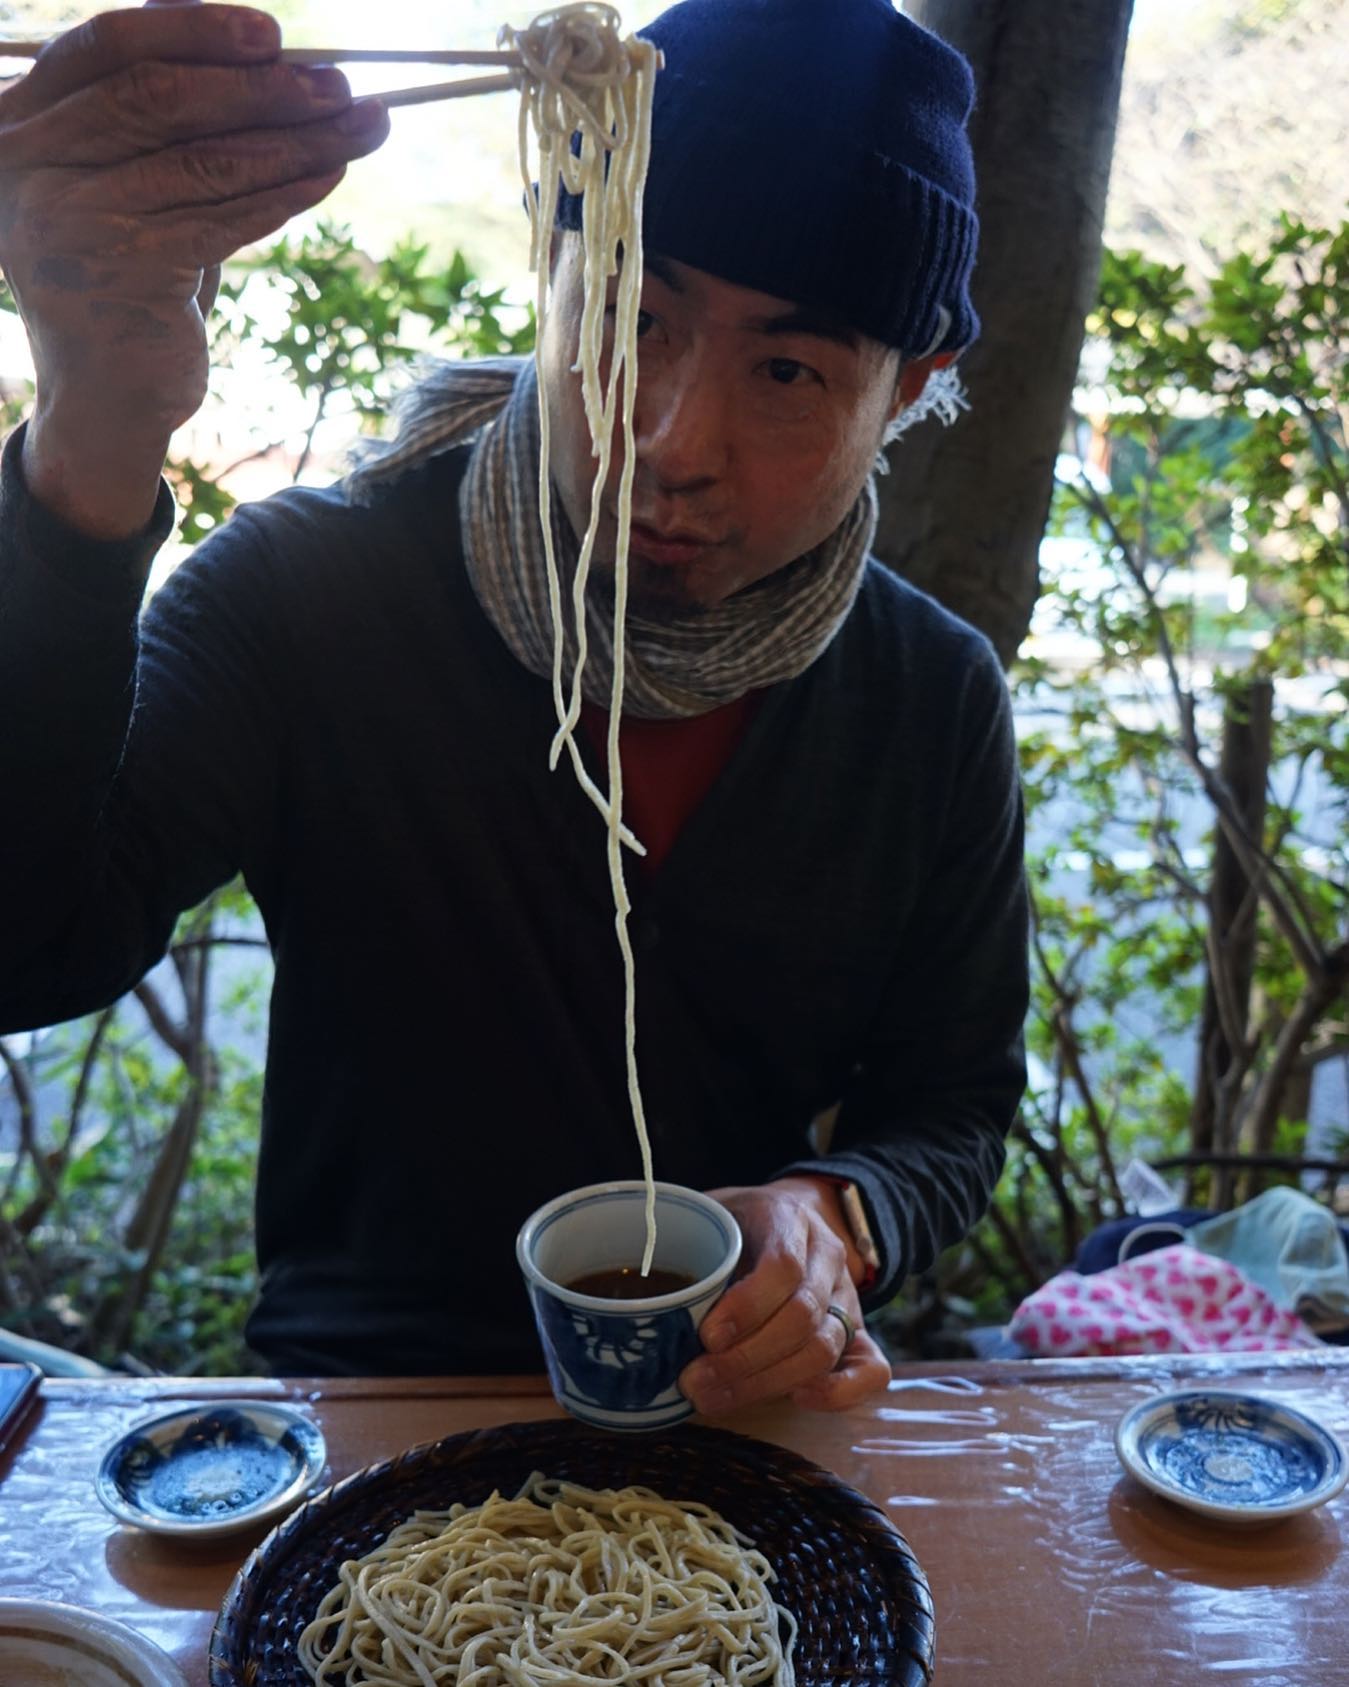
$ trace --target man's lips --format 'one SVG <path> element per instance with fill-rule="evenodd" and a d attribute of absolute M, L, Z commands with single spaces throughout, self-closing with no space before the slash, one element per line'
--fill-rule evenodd
<path fill-rule="evenodd" d="M 697 561 L 720 542 L 684 529 L 670 529 L 664 530 L 634 521 L 632 525 L 630 550 L 644 559 L 657 564 L 672 566 L 686 565 Z"/>

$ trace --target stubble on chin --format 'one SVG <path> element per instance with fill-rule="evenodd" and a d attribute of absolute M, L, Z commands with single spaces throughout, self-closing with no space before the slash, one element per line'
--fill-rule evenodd
<path fill-rule="evenodd" d="M 627 600 L 628 614 L 642 620 L 659 624 L 707 614 L 709 606 L 689 595 L 677 571 L 656 567 L 638 557 L 629 557 Z M 613 562 L 611 558 L 592 558 L 587 594 L 612 619 L 615 598 Z"/>

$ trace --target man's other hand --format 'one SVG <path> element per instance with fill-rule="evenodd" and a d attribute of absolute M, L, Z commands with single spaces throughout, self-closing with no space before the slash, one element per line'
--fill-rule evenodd
<path fill-rule="evenodd" d="M 800 1407 L 840 1411 L 886 1386 L 892 1374 L 888 1359 L 864 1328 L 857 1293 L 848 1268 L 849 1246 L 836 1191 L 824 1178 L 794 1177 L 759 1186 L 720 1188 L 707 1191 L 734 1215 L 745 1239 L 741 1274 L 708 1314 L 700 1333 L 708 1351 L 684 1369 L 679 1385 L 703 1415 L 720 1416 L 752 1404 L 787 1396 Z M 848 1346 L 843 1323 L 826 1309 L 833 1303 L 844 1310 L 857 1328 Z"/>

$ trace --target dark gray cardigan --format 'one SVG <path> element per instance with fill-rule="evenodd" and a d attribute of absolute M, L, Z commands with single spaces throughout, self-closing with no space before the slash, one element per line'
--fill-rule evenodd
<path fill-rule="evenodd" d="M 0 789 L 11 795 L 0 830 L 0 1030 L 42 1026 L 97 1008 L 128 988 L 161 956 L 178 913 L 241 870 L 264 916 L 276 963 L 256 1205 L 262 1289 L 249 1340 L 281 1370 L 389 1373 L 534 1370 L 541 1362 L 512 1251 L 517 1226 L 534 1207 L 568 1187 L 641 1173 L 623 1077 L 621 978 L 601 821 L 566 768 L 549 775 L 550 687 L 518 666 L 476 603 L 459 554 L 456 454 L 426 465 L 370 509 L 347 508 L 338 492 L 293 491 L 236 513 L 137 614 L 149 565 L 172 516 L 165 496 L 150 534 L 118 546 L 82 542 L 25 497 L 13 439 L 0 488 Z M 763 1181 L 790 1168 L 835 1170 L 861 1184 L 884 1257 L 871 1308 L 966 1231 L 986 1206 L 1024 1080 L 1020 1037 L 1027 996 L 1021 809 L 1007 690 L 983 638 L 874 563 L 844 629 L 804 676 L 766 692 L 743 743 L 654 876 L 630 870 L 638 964 L 639 1057 L 658 1177 L 694 1186 Z M 806 1132 L 815 1114 L 842 1102 L 831 1153 L 817 1159 Z"/>

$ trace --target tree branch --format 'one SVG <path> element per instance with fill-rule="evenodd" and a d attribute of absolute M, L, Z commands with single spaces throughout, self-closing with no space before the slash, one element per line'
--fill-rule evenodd
<path fill-rule="evenodd" d="M 1246 1127 L 1248 1139 L 1256 1152 L 1266 1152 L 1272 1142 L 1279 1118 L 1285 1087 L 1297 1067 L 1302 1048 L 1320 1018 L 1343 991 L 1349 976 L 1349 939 L 1345 939 L 1328 957 L 1321 973 L 1308 981 L 1296 1005 L 1281 1030 L 1271 1059 L 1251 1100 Z"/>
<path fill-rule="evenodd" d="M 0 1061 L 8 1074 L 17 1105 L 20 1151 L 16 1156 L 4 1189 L 3 1204 L 7 1205 L 15 1187 L 24 1156 L 31 1162 L 43 1196 L 49 1201 L 55 1197 L 57 1186 L 37 1140 L 37 1111 L 36 1096 L 25 1065 L 13 1051 L 4 1038 L 0 1038 Z"/>
<path fill-rule="evenodd" d="M 82 1056 L 80 1069 L 71 1101 L 64 1136 L 47 1161 L 54 1188 L 41 1191 L 33 1198 L 15 1220 L 15 1229 L 25 1237 L 30 1236 L 62 1194 L 60 1187 L 78 1134 L 82 1115 L 87 1101 L 96 1062 L 107 1031 L 117 1012 L 117 1005 L 113 1004 L 98 1015 Z"/>
<path fill-rule="evenodd" d="M 1070 1256 L 1075 1255 L 1080 1237 L 1081 1221 L 1074 1201 L 1053 1156 L 1038 1141 L 1019 1116 L 1013 1126 L 1012 1134 L 1033 1158 L 1049 1183 L 1059 1208 L 1063 1228 L 1065 1253 Z M 1060 1140 L 1056 1146 L 1066 1163 L 1071 1164 Z"/>
<path fill-rule="evenodd" d="M 1058 1002 L 1050 1023 L 1059 1053 L 1080 1095 L 1104 1174 L 1117 1210 L 1123 1211 L 1125 1206 L 1117 1178 L 1107 1133 L 1082 1061 L 1080 1047 L 1072 1021 L 1073 997 L 1064 989 L 1050 964 L 1040 937 L 1038 919 L 1032 917 L 1031 938 L 1038 962 Z"/>
<path fill-rule="evenodd" d="M 147 980 L 142 980 L 134 989 L 133 994 L 142 1007 L 152 1027 L 160 1038 L 184 1065 L 190 1065 L 192 1055 L 191 1040 L 187 1029 L 174 1021 L 158 992 Z"/>
<path fill-rule="evenodd" d="M 1165 619 L 1143 569 L 1103 498 L 1094 488 L 1073 483 L 1073 494 L 1103 522 L 1134 581 L 1146 601 L 1177 710 L 1179 727 L 1177 743 L 1182 755 L 1198 777 L 1220 825 L 1253 886 L 1257 889 L 1304 972 L 1310 976 L 1324 963 L 1314 928 L 1304 932 L 1292 910 L 1307 917 L 1299 895 L 1284 871 L 1246 831 L 1231 792 L 1205 759 L 1198 741 L 1193 696 L 1182 684 Z"/>

